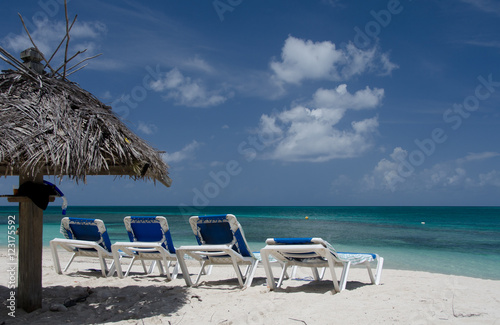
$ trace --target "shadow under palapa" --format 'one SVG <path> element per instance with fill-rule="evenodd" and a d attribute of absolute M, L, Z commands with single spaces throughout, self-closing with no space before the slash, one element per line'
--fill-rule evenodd
<path fill-rule="evenodd" d="M 49 286 L 43 288 L 43 297 L 42 308 L 28 314 L 21 309 L 17 309 L 15 318 L 8 317 L 6 313 L 7 308 L 0 308 L 0 324 L 6 324 L 51 323 L 56 324 L 67 323 L 90 324 L 106 322 L 118 322 L 123 320 L 140 319 L 161 315 L 171 315 L 178 311 L 183 305 L 189 303 L 187 288 L 180 286 L 152 286 L 131 285 L 123 287 L 106 287 L 98 286 L 93 288 L 80 286 Z M 10 291 L 6 286 L 0 286 L 0 297 L 4 302 Z M 47 310 L 54 305 L 68 306 L 64 312 Z"/>

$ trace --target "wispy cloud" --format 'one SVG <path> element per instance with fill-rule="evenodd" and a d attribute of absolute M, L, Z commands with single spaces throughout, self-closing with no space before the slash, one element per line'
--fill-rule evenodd
<path fill-rule="evenodd" d="M 76 53 L 77 51 L 87 49 L 87 52 L 77 58 L 81 59 L 97 54 L 99 49 L 99 41 L 107 34 L 107 27 L 104 23 L 97 21 L 78 21 L 71 31 L 70 54 Z M 34 20 L 35 29 L 29 31 L 32 37 L 37 46 L 45 55 L 48 59 L 56 49 L 65 34 L 66 27 L 65 22 L 59 21 L 53 21 L 47 19 L 43 20 Z M 1 44 L 10 51 L 19 52 L 33 46 L 26 33 L 16 34 L 12 33 L 1 39 Z M 64 51 L 60 49 L 56 57 L 51 63 L 57 66 L 54 62 L 63 62 L 63 55 Z"/>
<path fill-rule="evenodd" d="M 200 143 L 194 140 L 192 142 L 179 151 L 171 153 L 164 153 L 163 156 L 164 161 L 168 163 L 168 164 L 177 163 L 181 162 L 188 159 L 192 159 L 195 157 L 195 153 L 196 151 L 201 145 Z"/>
<path fill-rule="evenodd" d="M 158 131 L 158 127 L 155 124 L 143 122 L 144 121 L 138 121 L 138 123 L 137 128 L 139 132 L 149 135 L 156 133 Z"/>
<path fill-rule="evenodd" d="M 207 73 L 213 73 L 215 70 L 207 61 L 198 57 L 193 57 L 195 58 L 186 59 L 182 64 L 183 67 L 188 69 L 192 69 L 200 71 Z"/>
<path fill-rule="evenodd" d="M 342 7 L 345 5 L 342 2 L 342 0 L 321 0 L 322 3 L 333 7 Z"/>
<path fill-rule="evenodd" d="M 466 156 L 462 158 L 457 159 L 457 163 L 464 163 L 474 161 L 479 161 L 496 157 L 500 156 L 500 153 L 496 152 L 483 152 L 481 153 L 470 153 Z"/>
<path fill-rule="evenodd" d="M 488 13 L 491 13 L 496 15 L 500 15 L 500 5 L 498 1 L 492 0 L 460 0 L 463 2 L 469 4 L 478 10 Z"/>
<path fill-rule="evenodd" d="M 464 44 L 482 47 L 493 48 L 500 48 L 500 41 L 489 41 L 471 40 L 461 42 Z"/>
<path fill-rule="evenodd" d="M 207 107 L 219 105 L 223 103 L 229 98 L 233 96 L 232 92 L 220 87 L 217 89 L 208 89 L 200 79 L 193 79 L 183 75 L 176 67 L 168 72 L 160 79 L 151 83 L 151 88 L 155 91 L 164 93 L 164 98 L 167 100 L 173 99 L 176 105 L 180 105 L 192 107 Z"/>
<path fill-rule="evenodd" d="M 273 76 L 269 71 L 247 70 L 241 70 L 237 71 L 228 71 L 226 78 L 237 92 L 237 93 L 247 97 L 256 97 L 273 100 L 281 97 L 285 95 L 286 91 L 281 82 L 277 82 Z"/>
<path fill-rule="evenodd" d="M 390 159 L 386 158 L 380 160 L 371 172 L 364 175 L 359 182 L 360 186 L 360 190 L 388 190 L 392 191 L 401 190 L 426 190 L 435 188 L 456 187 L 500 186 L 500 172 L 493 170 L 489 172 L 483 172 L 472 176 L 468 171 L 466 163 L 482 161 L 500 156 L 500 154 L 495 152 L 471 153 L 464 157 L 451 161 L 434 164 L 428 168 L 413 171 L 410 175 L 404 174 L 408 177 L 402 177 L 401 169 L 409 167 L 402 167 L 401 162 L 407 160 L 408 152 L 400 147 L 396 147 L 390 155 Z"/>

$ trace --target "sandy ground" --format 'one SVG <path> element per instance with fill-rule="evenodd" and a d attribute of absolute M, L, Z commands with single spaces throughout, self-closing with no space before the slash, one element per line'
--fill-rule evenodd
<path fill-rule="evenodd" d="M 100 272 L 91 269 L 100 269 L 97 260 L 82 258 L 76 259 L 64 275 L 55 274 L 50 251 L 45 248 L 43 259 L 43 308 L 28 314 L 22 310 L 16 310 L 14 318 L 9 316 L 8 301 L 9 293 L 6 260 L 6 252 L 0 253 L 0 324 L 225 324 L 434 324 L 500 324 L 500 281 L 487 280 L 430 273 L 384 269 L 380 286 L 371 285 L 366 269 L 351 269 L 346 291 L 332 295 L 332 284 L 327 274 L 323 281 L 311 281 L 310 269 L 299 269 L 296 280 L 286 280 L 281 288 L 272 292 L 267 289 L 264 269 L 259 265 L 252 286 L 244 291 L 240 289 L 232 267 L 215 266 L 211 274 L 203 277 L 199 288 L 186 287 L 182 276 L 170 282 L 156 270 L 150 275 L 144 275 L 139 262 L 129 277 L 121 279 L 115 276 L 107 278 L 102 277 Z M 88 295 L 68 308 L 61 307 L 64 303 Z M 69 258 L 69 254 L 65 252 L 60 257 L 64 265 Z M 198 272 L 198 267 L 192 263 L 190 269 L 191 273 Z M 67 309 L 52 312 L 51 308 Z"/>

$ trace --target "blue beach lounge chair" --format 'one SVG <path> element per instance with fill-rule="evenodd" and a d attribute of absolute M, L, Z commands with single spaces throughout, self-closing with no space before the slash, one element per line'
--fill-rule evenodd
<path fill-rule="evenodd" d="M 124 276 L 128 275 L 133 264 L 136 260 L 140 260 L 144 269 L 145 273 L 151 273 L 156 263 L 161 275 L 165 275 L 162 263 L 165 265 L 167 279 L 171 280 L 177 278 L 178 266 L 176 253 L 166 218 L 162 216 L 147 216 L 143 217 L 137 216 L 128 216 L 124 218 L 124 224 L 129 236 L 130 242 L 118 242 L 112 245 L 112 252 L 115 259 L 116 271 L 121 279 L 123 275 L 120 262 L 120 251 L 133 258 Z M 147 271 L 144 261 L 148 260 L 153 261 L 150 270 Z M 176 262 L 171 276 L 169 269 L 172 262 Z"/>
<path fill-rule="evenodd" d="M 66 271 L 76 256 L 80 256 L 98 258 L 101 265 L 101 271 L 103 276 L 111 276 L 114 272 L 114 261 L 112 253 L 110 240 L 103 221 L 99 219 L 74 218 L 66 217 L 61 220 L 61 231 L 67 239 L 56 238 L 50 241 L 50 245 L 55 269 L 58 274 L 62 274 L 57 249 L 57 245 L 68 251 L 74 253 L 63 271 Z M 106 263 L 106 259 L 112 259 L 113 261 L 108 274 L 108 268 Z"/>
<path fill-rule="evenodd" d="M 221 264 L 232 265 L 236 273 L 240 286 L 245 288 L 251 285 L 258 261 L 252 253 L 247 243 L 241 226 L 234 215 L 229 214 L 225 215 L 203 216 L 194 216 L 189 219 L 191 227 L 199 245 L 191 246 L 182 246 L 177 249 L 177 257 L 187 286 L 193 286 L 184 257 L 187 255 L 201 263 L 201 268 L 194 283 L 195 286 L 204 272 L 206 266 Z M 241 272 L 239 265 L 245 265 L 247 266 L 244 276 Z M 245 276 L 246 278 L 245 282 L 242 281 Z"/>
<path fill-rule="evenodd" d="M 362 265 L 367 268 L 371 282 L 377 285 L 379 285 L 384 259 L 376 254 L 358 253 L 346 253 L 336 252 L 334 248 L 326 241 L 320 238 L 267 238 L 266 245 L 261 251 L 261 256 L 266 274 L 268 287 L 272 290 L 281 286 L 286 273 L 287 268 L 291 266 L 295 267 L 299 266 L 312 268 L 314 279 L 317 280 L 321 279 L 318 272 L 317 268 L 320 267 L 324 268 L 328 267 L 330 270 L 335 291 L 339 292 L 345 289 L 348 273 L 351 265 Z M 269 260 L 270 256 L 278 260 L 283 267 L 280 277 L 277 284 L 275 284 L 271 266 Z M 334 268 L 337 265 L 343 267 L 339 284 Z M 370 264 L 372 261 L 377 263 L 375 276 L 373 273 Z"/>

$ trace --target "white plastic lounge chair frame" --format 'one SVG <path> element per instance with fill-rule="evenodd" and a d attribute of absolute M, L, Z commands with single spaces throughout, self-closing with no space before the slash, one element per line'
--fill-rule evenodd
<path fill-rule="evenodd" d="M 197 285 L 202 274 L 204 274 L 205 266 L 218 265 L 224 264 L 233 266 L 237 276 L 240 286 L 245 288 L 251 285 L 258 263 L 258 259 L 253 255 L 247 243 L 241 226 L 234 215 L 229 214 L 225 215 L 205 216 L 194 216 L 189 219 L 191 227 L 199 245 L 191 246 L 181 246 L 176 251 L 178 260 L 187 286 Z M 186 254 L 201 263 L 201 268 L 193 285 L 186 263 L 184 259 Z M 240 265 L 247 265 L 245 274 L 241 274 Z M 245 283 L 242 279 L 246 276 Z"/>
<path fill-rule="evenodd" d="M 65 232 L 64 234 L 67 239 L 56 238 L 50 241 L 50 245 L 55 269 L 58 274 L 62 274 L 57 248 L 59 246 L 72 253 L 70 260 L 64 269 L 64 273 L 69 268 L 75 257 L 80 256 L 98 258 L 101 265 L 101 271 L 103 276 L 109 276 L 113 274 L 115 269 L 114 259 L 111 250 L 111 244 L 103 221 L 99 219 L 94 219 L 72 218 L 66 217 L 61 220 L 61 230 Z M 111 259 L 113 260 L 108 273 L 108 268 L 106 263 L 106 259 Z M 83 240 L 78 238 L 83 233 L 83 238 L 94 238 L 94 240 Z M 79 227 L 79 231 L 75 230 Z"/>
<path fill-rule="evenodd" d="M 332 246 L 327 242 L 320 238 L 270 238 L 266 240 L 266 245 L 261 251 L 261 256 L 266 274 L 268 287 L 272 290 L 281 286 L 287 270 L 289 266 L 311 267 L 315 281 L 321 279 L 323 275 L 319 275 L 317 268 L 321 267 L 330 269 L 334 290 L 339 292 L 345 289 L 348 275 L 351 265 L 362 265 L 367 268 L 370 279 L 373 284 L 379 285 L 384 259 L 376 254 L 354 253 L 344 253 L 336 252 Z M 277 284 L 275 284 L 273 273 L 269 260 L 270 255 L 282 263 L 283 268 Z M 342 266 L 340 282 L 338 282 L 334 267 L 336 266 Z M 377 262 L 375 276 L 373 273 L 369 262 Z"/>
<path fill-rule="evenodd" d="M 162 263 L 165 265 L 166 272 L 166 276 L 168 280 L 176 279 L 178 272 L 178 267 L 177 258 L 166 218 L 162 216 L 150 217 L 136 217 L 128 216 L 124 218 L 124 224 L 129 236 L 130 242 L 118 242 L 112 245 L 112 252 L 115 259 L 116 270 L 119 277 L 123 279 L 123 274 L 120 262 L 120 250 L 132 258 L 131 262 L 125 274 L 127 277 L 135 260 L 140 260 L 142 264 L 145 274 L 152 273 L 156 261 L 161 276 L 165 274 Z M 147 260 L 153 261 L 150 270 L 148 271 L 144 262 Z M 172 262 L 176 262 L 171 275 L 169 270 Z"/>

